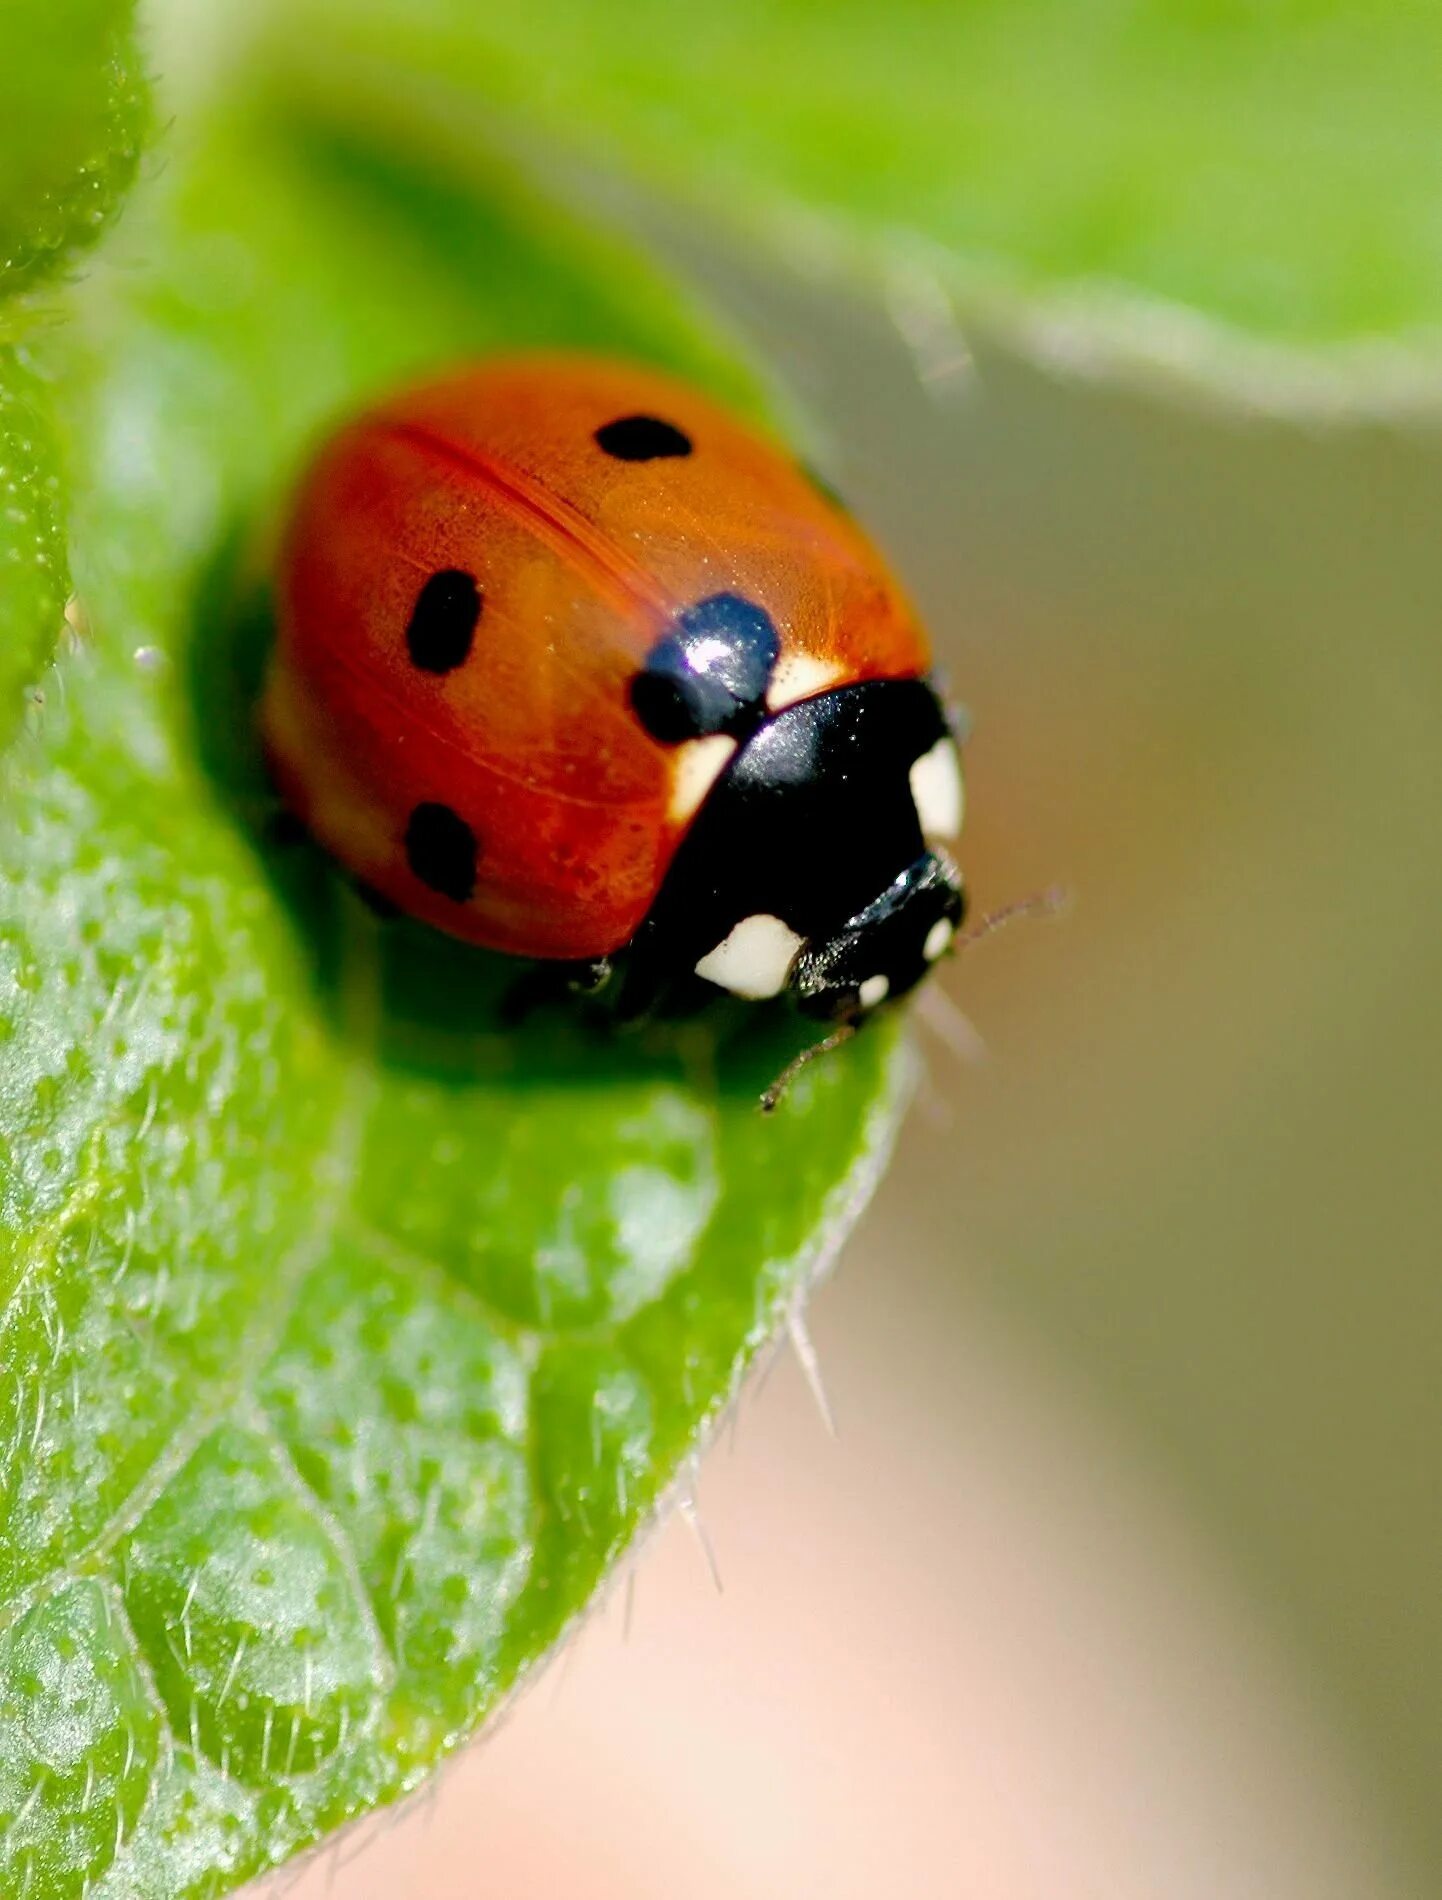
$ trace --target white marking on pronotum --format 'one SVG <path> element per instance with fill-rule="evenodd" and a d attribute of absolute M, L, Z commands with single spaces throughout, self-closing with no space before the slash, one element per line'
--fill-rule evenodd
<path fill-rule="evenodd" d="M 911 791 L 923 832 L 927 837 L 954 838 L 959 834 L 962 822 L 964 797 L 961 775 L 954 742 L 945 736 L 911 765 L 909 776 Z"/>
<path fill-rule="evenodd" d="M 783 655 L 774 669 L 766 696 L 767 707 L 774 713 L 787 706 L 813 696 L 838 682 L 841 676 L 838 665 L 805 652 Z"/>
<path fill-rule="evenodd" d="M 677 749 L 667 816 L 675 823 L 684 824 L 698 809 L 736 750 L 736 741 L 723 734 L 713 734 L 685 742 Z"/>
<path fill-rule="evenodd" d="M 695 965 L 696 974 L 733 993 L 751 1000 L 762 1000 L 780 994 L 803 939 L 776 916 L 763 912 L 741 920 L 725 938 Z"/>
<path fill-rule="evenodd" d="M 809 1332 L 801 1306 L 797 1304 L 790 1309 L 787 1319 L 788 1335 L 792 1348 L 827 1432 L 832 1438 L 837 1436 L 835 1419 L 823 1381 L 818 1356 Z"/>
<path fill-rule="evenodd" d="M 865 979 L 859 986 L 858 995 L 861 1006 L 865 1009 L 874 1008 L 884 1000 L 889 992 L 889 978 L 883 974 L 875 974 Z"/>
<path fill-rule="evenodd" d="M 955 927 L 951 920 L 943 917 L 937 920 L 931 927 L 924 942 L 923 949 L 924 958 L 929 962 L 936 962 L 949 948 L 955 933 Z"/>

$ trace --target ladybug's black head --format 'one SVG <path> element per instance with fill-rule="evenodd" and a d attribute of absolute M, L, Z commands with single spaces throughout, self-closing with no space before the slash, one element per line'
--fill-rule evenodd
<path fill-rule="evenodd" d="M 867 681 L 817 694 L 765 718 L 744 741 L 706 798 L 630 951 L 619 1006 L 623 1014 L 639 1014 L 700 978 L 734 994 L 759 1000 L 789 992 L 808 1016 L 847 1022 L 910 990 L 948 947 L 965 908 L 960 877 L 943 844 L 960 830 L 962 795 L 955 745 L 944 708 L 927 680 Z"/>
<path fill-rule="evenodd" d="M 959 874 L 945 853 L 928 851 L 898 876 L 886 890 L 835 935 L 800 951 L 787 982 L 804 1014 L 824 1020 L 849 1021 L 910 991 L 949 948 L 966 909 Z"/>

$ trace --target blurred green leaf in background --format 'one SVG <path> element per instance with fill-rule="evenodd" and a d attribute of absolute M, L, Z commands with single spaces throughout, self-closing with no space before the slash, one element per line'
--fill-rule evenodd
<path fill-rule="evenodd" d="M 288 56 L 307 71 L 405 68 L 484 97 L 513 124 L 537 123 L 560 149 L 635 171 L 791 259 L 871 278 L 901 298 L 929 285 L 965 316 L 1019 335 L 1063 363 L 1158 364 L 1191 380 L 1232 382 L 1263 403 L 1330 394 L 1338 381 L 1359 402 L 1401 383 L 1414 397 L 1433 384 L 1442 347 L 1442 152 L 1434 133 L 1442 73 L 1442 16 L 1432 7 L 1361 0 L 1294 0 L 1259 8 L 1221 0 L 892 0 L 741 0 L 696 11 L 664 0 L 542 0 L 524 8 L 458 5 L 458 0 L 357 0 L 334 32 L 328 0 L 302 0 Z"/>
<path fill-rule="evenodd" d="M 0 70 L 0 297 L 34 284 L 72 254 L 93 242 L 133 180 L 150 119 L 142 56 L 133 33 L 134 0 L 7 0 L 3 23 L 5 54 Z"/>
<path fill-rule="evenodd" d="M 36 313 L 4 302 L 40 283 L 71 255 L 93 242 L 134 177 L 148 121 L 148 100 L 132 29 L 133 0 L 74 0 L 62 7 L 45 0 L 13 0 L 0 23 L 4 57 L 0 57 L 0 744 L 8 738 L 22 714 L 22 690 L 38 679 L 60 636 L 67 586 L 56 449 L 49 439 L 46 407 L 29 374 L 17 341 L 37 322 Z"/>
<path fill-rule="evenodd" d="M 58 455 L 51 437 L 47 400 L 16 348 L 0 346 L 0 745 L 8 739 L 23 715 L 26 691 L 38 692 L 37 684 L 61 636 L 68 590 L 67 563 Z"/>

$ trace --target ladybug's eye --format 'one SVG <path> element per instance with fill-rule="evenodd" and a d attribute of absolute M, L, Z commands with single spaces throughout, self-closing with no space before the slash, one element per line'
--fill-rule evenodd
<path fill-rule="evenodd" d="M 615 419 L 596 430 L 594 439 L 606 454 L 622 461 L 638 462 L 661 458 L 689 456 L 692 451 L 691 439 L 674 425 L 652 416 L 637 414 Z"/>
<path fill-rule="evenodd" d="M 474 576 L 457 568 L 435 571 L 419 590 L 407 628 L 407 647 L 412 661 L 420 670 L 441 675 L 455 669 L 468 658 L 482 609 L 482 596 Z"/>

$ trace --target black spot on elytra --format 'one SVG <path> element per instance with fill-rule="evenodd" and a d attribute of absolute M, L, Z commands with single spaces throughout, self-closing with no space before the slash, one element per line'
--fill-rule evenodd
<path fill-rule="evenodd" d="M 765 695 L 779 651 L 779 638 L 773 621 L 761 606 L 735 593 L 720 593 L 702 600 L 679 615 L 674 630 L 651 648 L 643 670 L 632 679 L 630 693 L 633 707 L 649 734 L 663 744 L 675 744 L 703 735 L 725 733 L 740 737 L 765 716 Z"/>
<path fill-rule="evenodd" d="M 475 890 L 479 849 L 475 833 L 453 809 L 443 803 L 427 802 L 414 807 L 407 824 L 404 843 L 409 867 L 418 880 L 434 891 L 459 903 L 469 901 Z"/>
<path fill-rule="evenodd" d="M 461 665 L 469 655 L 484 602 L 474 576 L 458 569 L 444 569 L 431 574 L 419 591 L 407 626 L 406 641 L 411 660 L 420 670 L 442 675 Z"/>
<path fill-rule="evenodd" d="M 637 414 L 616 419 L 595 430 L 595 440 L 606 454 L 620 460 L 634 462 L 663 458 L 690 456 L 693 446 L 690 438 L 674 425 L 652 416 Z"/>

